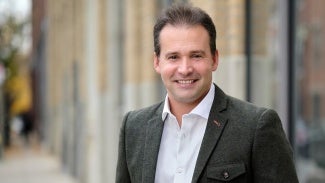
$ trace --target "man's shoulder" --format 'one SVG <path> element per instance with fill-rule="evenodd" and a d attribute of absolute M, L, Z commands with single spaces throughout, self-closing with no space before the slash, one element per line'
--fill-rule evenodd
<path fill-rule="evenodd" d="M 161 115 L 163 107 L 164 101 L 157 103 L 147 107 L 131 111 L 129 111 L 127 115 L 129 120 L 131 120 L 144 119 L 153 117 L 155 115 Z"/>
<path fill-rule="evenodd" d="M 252 109 L 263 108 L 258 106 L 257 105 L 250 102 L 246 101 L 242 99 L 237 98 L 232 96 L 227 95 L 228 101 L 229 99 L 229 104 L 235 106 L 242 107 L 250 109 Z"/>
<path fill-rule="evenodd" d="M 251 126 L 254 130 L 258 125 L 262 124 L 258 122 L 267 122 L 267 123 L 272 121 L 273 124 L 277 124 L 273 122 L 276 121 L 281 121 L 276 111 L 270 108 L 265 107 L 261 107 L 255 104 L 242 100 L 232 97 L 228 97 L 228 105 L 226 113 L 225 113 L 230 121 L 236 122 L 237 123 L 233 123 L 237 125 L 241 124 L 247 127 Z"/>
<path fill-rule="evenodd" d="M 252 116 L 258 115 L 258 116 L 262 114 L 265 111 L 270 110 L 272 110 L 265 107 L 261 107 L 257 105 L 240 99 L 230 96 L 228 96 L 228 110 L 230 110 L 238 114 L 242 114 L 247 116 L 254 115 Z"/>
<path fill-rule="evenodd" d="M 226 109 L 230 114 L 233 113 L 247 115 L 253 115 L 262 111 L 268 110 L 266 109 L 268 108 L 258 106 L 255 104 L 249 102 L 242 99 L 237 98 L 229 95 L 224 92 L 216 85 L 215 84 L 216 90 L 215 97 L 215 101 L 213 105 L 215 108 L 216 109 Z M 223 107 L 219 107 L 218 105 L 225 106 Z"/>

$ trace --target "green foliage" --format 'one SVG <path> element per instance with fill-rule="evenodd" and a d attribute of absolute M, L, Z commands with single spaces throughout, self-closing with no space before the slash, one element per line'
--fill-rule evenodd
<path fill-rule="evenodd" d="M 2 16 L 2 21 L 0 23 L 0 64 L 4 65 L 8 73 L 8 77 L 11 77 L 17 74 L 18 66 L 16 60 L 24 40 L 24 28 L 27 23 L 27 21 L 19 22 L 14 16 L 10 15 L 7 16 L 3 17 Z"/>

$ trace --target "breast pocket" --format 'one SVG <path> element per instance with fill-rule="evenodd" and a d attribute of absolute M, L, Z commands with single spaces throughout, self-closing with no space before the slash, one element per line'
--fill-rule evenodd
<path fill-rule="evenodd" d="M 207 174 L 208 182 L 245 182 L 245 176 L 243 176 L 246 172 L 245 164 L 243 163 L 238 163 L 236 164 L 231 164 L 219 166 L 211 166 L 207 167 Z"/>

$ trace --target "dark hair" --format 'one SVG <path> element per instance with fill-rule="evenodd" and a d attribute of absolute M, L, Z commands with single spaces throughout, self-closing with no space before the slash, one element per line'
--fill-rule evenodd
<path fill-rule="evenodd" d="M 161 55 L 160 54 L 160 42 L 159 38 L 161 30 L 168 24 L 175 26 L 180 25 L 190 25 L 188 26 L 200 25 L 204 27 L 207 31 L 209 35 L 210 41 L 210 49 L 212 54 L 214 54 L 216 50 L 216 31 L 215 26 L 210 16 L 204 11 L 198 7 L 194 7 L 189 4 L 181 3 L 183 4 L 175 4 L 165 10 L 158 18 L 155 25 L 153 34 L 154 38 L 154 50 L 157 56 Z"/>

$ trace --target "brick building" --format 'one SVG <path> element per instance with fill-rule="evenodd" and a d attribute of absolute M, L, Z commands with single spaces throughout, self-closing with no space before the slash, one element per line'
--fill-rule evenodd
<path fill-rule="evenodd" d="M 36 102 L 37 120 L 39 124 L 40 134 L 48 149 L 62 159 L 66 170 L 82 182 L 89 183 L 114 182 L 118 137 L 122 116 L 127 111 L 147 106 L 163 99 L 165 94 L 160 78 L 153 70 L 153 45 L 152 30 L 155 20 L 161 9 L 171 4 L 173 0 L 82 0 L 33 0 L 33 59 Z M 217 46 L 220 56 L 219 68 L 214 74 L 214 81 L 230 95 L 247 100 L 259 105 L 276 109 L 279 113 L 289 139 L 294 143 L 295 122 L 292 116 L 292 105 L 288 99 L 294 92 L 290 86 L 291 81 L 289 76 L 292 42 L 287 38 L 290 34 L 290 6 L 294 5 L 293 1 L 272 0 L 268 1 L 254 0 L 191 0 L 192 3 L 207 11 L 214 20 L 217 30 Z M 321 50 L 313 55 L 321 59 L 314 59 L 314 70 L 309 70 L 315 79 L 302 79 L 301 83 L 307 83 L 323 93 L 321 80 L 324 69 L 320 68 L 323 56 Z M 310 102 L 310 97 L 304 97 L 307 109 Z M 316 40 L 315 47 L 323 42 Z M 307 57 L 302 63 L 309 64 Z M 318 30 L 324 31 L 324 27 Z"/>

